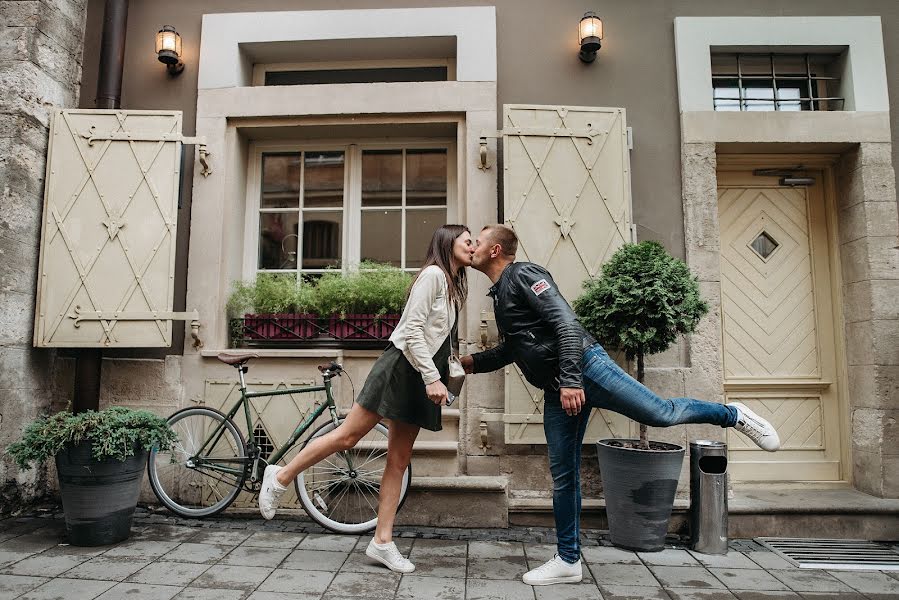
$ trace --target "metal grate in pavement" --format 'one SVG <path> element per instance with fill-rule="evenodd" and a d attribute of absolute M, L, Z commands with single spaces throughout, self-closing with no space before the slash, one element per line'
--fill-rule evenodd
<path fill-rule="evenodd" d="M 867 570 L 899 571 L 899 554 L 895 546 L 871 541 L 826 539 L 758 537 L 755 541 L 802 569 Z"/>

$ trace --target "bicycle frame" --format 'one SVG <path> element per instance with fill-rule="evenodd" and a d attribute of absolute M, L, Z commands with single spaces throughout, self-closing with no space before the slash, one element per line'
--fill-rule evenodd
<path fill-rule="evenodd" d="M 227 420 L 233 420 L 242 406 L 247 425 L 247 447 L 253 449 L 256 445 L 253 433 L 252 418 L 250 412 L 250 400 L 257 398 L 325 391 L 326 401 L 318 407 L 300 423 L 287 441 L 265 460 L 266 464 L 276 464 L 292 448 L 297 441 L 326 410 L 330 411 L 332 421 L 337 424 L 338 418 L 336 404 L 332 395 L 331 376 L 325 376 L 324 385 L 281 389 L 272 391 L 260 392 L 247 391 L 244 375 L 246 366 L 238 368 L 241 396 L 226 414 Z M 225 422 L 223 420 L 207 438 L 191 460 L 195 461 L 195 466 L 200 466 L 231 475 L 239 475 L 250 463 L 254 465 L 250 480 L 254 482 L 258 479 L 258 455 L 240 459 L 218 459 L 210 462 L 200 458 L 207 449 L 216 445 L 225 433 Z M 242 469 L 225 467 L 219 463 L 238 462 L 242 463 Z"/>

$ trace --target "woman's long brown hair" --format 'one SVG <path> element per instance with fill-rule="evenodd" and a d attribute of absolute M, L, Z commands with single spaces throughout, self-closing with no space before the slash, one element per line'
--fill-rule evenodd
<path fill-rule="evenodd" d="M 430 266 L 435 265 L 442 269 L 447 279 L 449 292 L 458 309 L 464 303 L 467 296 L 467 280 L 465 267 L 460 267 L 457 273 L 452 273 L 452 260 L 454 243 L 459 236 L 466 232 L 471 234 L 467 226 L 455 224 L 446 224 L 441 226 L 435 231 L 429 244 L 425 260 L 420 271 L 416 275 L 412 282 L 412 286 L 423 270 Z"/>

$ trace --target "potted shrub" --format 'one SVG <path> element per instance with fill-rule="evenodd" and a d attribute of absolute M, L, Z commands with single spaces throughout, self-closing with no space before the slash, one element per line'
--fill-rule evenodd
<path fill-rule="evenodd" d="M 164 419 L 149 412 L 119 407 L 113 407 L 97 412 L 91 411 L 75 414 L 65 411 L 49 416 L 40 417 L 25 428 L 22 439 L 10 445 L 7 450 L 21 468 L 26 469 L 51 457 L 55 459 L 69 542 L 79 546 L 94 546 L 112 544 L 128 538 L 149 450 L 153 448 L 170 448 L 177 438 Z"/>
<path fill-rule="evenodd" d="M 334 339 L 349 340 L 358 340 L 362 339 L 377 340 L 388 338 L 398 324 L 412 276 L 398 268 L 373 262 L 363 262 L 358 271 L 346 274 L 338 273 L 326 273 L 318 281 L 315 289 L 316 303 L 322 316 L 328 316 L 328 332 Z"/>
<path fill-rule="evenodd" d="M 317 337 L 320 331 L 317 321 L 313 284 L 304 283 L 298 285 L 295 275 L 283 274 L 260 273 L 253 282 L 236 281 L 233 285 L 233 290 L 226 308 L 230 319 L 238 319 L 232 326 L 234 337 L 245 339 L 265 341 L 305 340 Z"/>
<path fill-rule="evenodd" d="M 644 380 L 644 356 L 667 350 L 682 334 L 692 333 L 699 321 L 708 312 L 708 305 L 701 299 L 697 281 L 684 262 L 673 257 L 657 242 L 645 241 L 637 244 L 628 244 L 619 249 L 603 267 L 601 278 L 585 282 L 585 293 L 575 301 L 574 308 L 582 324 L 603 346 L 624 352 L 628 360 L 637 359 L 637 380 Z M 641 423 L 639 440 L 599 440 L 597 447 L 612 543 L 626 548 L 647 551 L 662 550 L 684 455 L 683 446 L 647 440 L 647 427 Z"/>

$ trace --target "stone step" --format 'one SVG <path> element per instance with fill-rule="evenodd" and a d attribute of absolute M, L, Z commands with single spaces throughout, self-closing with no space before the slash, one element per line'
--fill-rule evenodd
<path fill-rule="evenodd" d="M 419 433 L 418 439 L 435 441 L 438 440 L 450 440 L 455 441 L 459 439 L 459 428 L 460 412 L 458 408 L 443 408 L 442 413 L 442 430 L 438 432 L 422 429 Z"/>
<path fill-rule="evenodd" d="M 415 476 L 413 471 L 412 485 L 406 501 L 397 517 L 397 524 L 471 528 L 490 527 L 507 527 L 509 523 L 507 502 L 508 479 L 503 476 L 475 476 L 423 477 Z"/>

